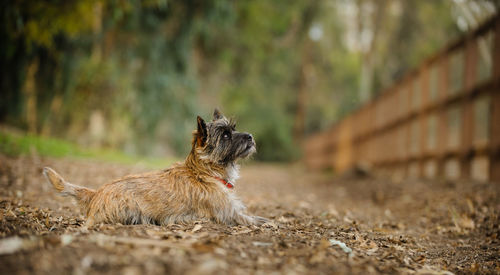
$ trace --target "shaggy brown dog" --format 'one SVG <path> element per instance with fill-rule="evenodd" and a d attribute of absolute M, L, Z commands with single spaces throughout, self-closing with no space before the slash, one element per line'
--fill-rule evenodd
<path fill-rule="evenodd" d="M 67 182 L 51 168 L 45 167 L 43 173 L 48 180 L 61 194 L 75 197 L 87 216 L 86 227 L 92 226 L 97 223 L 114 223 L 131 224 L 148 223 L 161 225 L 186 222 L 203 219 L 208 219 L 225 224 L 259 225 L 267 221 L 265 218 L 246 214 L 244 205 L 235 195 L 232 189 L 235 181 L 238 177 L 238 168 L 236 160 L 247 157 L 256 151 L 254 139 L 251 134 L 236 132 L 234 123 L 215 110 L 213 121 L 206 123 L 201 117 L 197 118 L 198 129 L 193 133 L 192 150 L 184 162 L 176 164 L 169 168 L 161 171 L 137 175 L 130 175 L 105 185 L 96 190 L 74 185 Z"/>

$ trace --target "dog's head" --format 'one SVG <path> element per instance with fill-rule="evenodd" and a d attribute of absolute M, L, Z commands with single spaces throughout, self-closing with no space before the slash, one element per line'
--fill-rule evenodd
<path fill-rule="evenodd" d="M 228 119 L 221 114 L 216 108 L 213 115 L 213 120 L 209 122 L 205 122 L 201 117 L 197 116 L 197 129 L 194 133 L 193 148 L 197 153 L 201 159 L 206 159 L 222 165 L 226 165 L 235 162 L 236 160 L 248 157 L 256 151 L 256 145 L 252 135 L 245 132 L 239 132 L 235 130 L 235 125 L 234 121 Z"/>

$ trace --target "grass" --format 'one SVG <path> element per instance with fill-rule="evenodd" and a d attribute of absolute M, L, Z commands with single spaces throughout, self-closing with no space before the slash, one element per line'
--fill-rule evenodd
<path fill-rule="evenodd" d="M 119 151 L 108 149 L 85 149 L 73 143 L 60 139 L 39 136 L 26 134 L 27 135 L 6 131 L 0 130 L 0 153 L 9 156 L 16 156 L 36 154 L 42 156 L 59 158 L 64 157 L 91 159 L 109 162 L 125 164 L 139 164 L 154 168 L 159 168 L 168 166 L 178 160 L 171 158 L 160 158 L 142 157 L 129 155 Z"/>

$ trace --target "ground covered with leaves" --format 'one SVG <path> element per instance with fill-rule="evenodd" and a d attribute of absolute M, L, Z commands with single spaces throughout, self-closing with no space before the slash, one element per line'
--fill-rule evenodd
<path fill-rule="evenodd" d="M 44 166 L 51 166 L 72 183 L 95 188 L 111 180 L 127 174 L 148 171 L 145 167 L 100 163 L 95 161 L 30 157 L 13 158 L 0 156 L 0 274 L 84 274 L 88 273 L 111 274 L 199 274 L 297 273 L 324 274 L 416 273 L 421 274 L 500 273 L 499 217 L 500 209 L 500 184 L 463 181 L 410 181 L 396 182 L 384 178 L 336 177 L 330 175 L 310 172 L 298 165 L 274 165 L 250 164 L 242 167 L 242 177 L 234 188 L 252 213 L 269 218 L 272 222 L 259 227 L 235 226 L 231 227 L 201 221 L 190 224 L 165 226 L 141 225 L 100 225 L 88 230 L 83 229 L 84 218 L 72 199 L 58 196 L 40 174 Z"/>

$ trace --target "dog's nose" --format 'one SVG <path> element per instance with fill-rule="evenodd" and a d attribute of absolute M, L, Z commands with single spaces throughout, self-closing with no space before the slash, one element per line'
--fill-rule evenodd
<path fill-rule="evenodd" d="M 249 141 L 252 141 L 253 140 L 253 136 L 250 134 L 246 134 L 245 138 Z"/>

